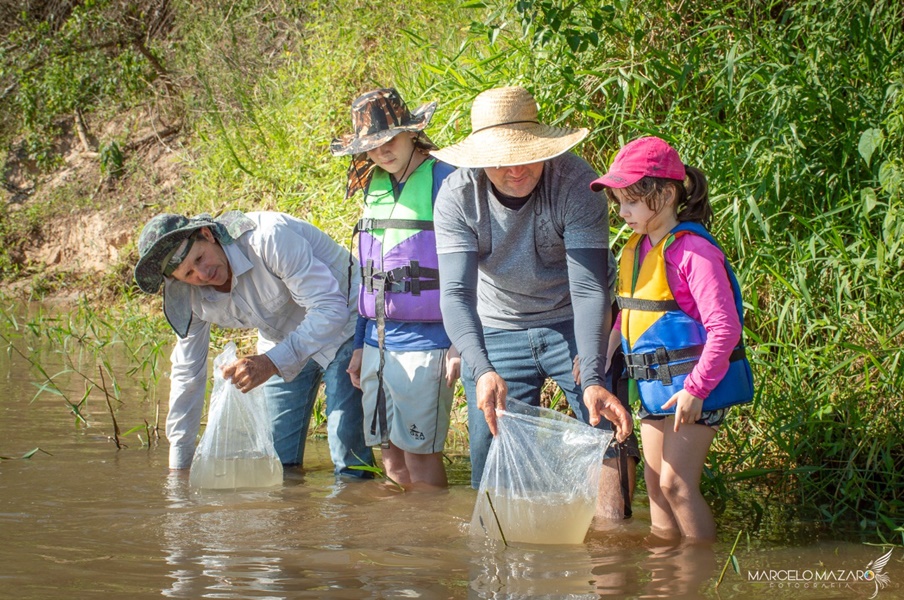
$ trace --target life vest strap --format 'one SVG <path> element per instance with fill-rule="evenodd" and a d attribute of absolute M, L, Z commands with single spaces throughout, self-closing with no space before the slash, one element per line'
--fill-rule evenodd
<path fill-rule="evenodd" d="M 371 434 L 375 436 L 379 425 L 381 441 L 381 448 L 385 450 L 390 448 L 387 411 L 387 402 L 383 383 L 384 379 L 385 355 L 385 297 L 381 279 L 378 279 L 376 289 L 377 297 L 376 308 L 379 360 L 379 366 L 377 374 L 378 380 L 378 387 L 375 410 L 370 428 Z"/>
<path fill-rule="evenodd" d="M 369 293 L 373 293 L 373 281 L 374 271 L 373 260 L 369 259 L 360 267 L 362 279 L 362 283 Z"/>
<path fill-rule="evenodd" d="M 627 376 L 631 379 L 638 380 L 657 380 L 666 386 L 672 385 L 672 377 L 689 374 L 699 361 L 697 359 L 679 363 L 661 362 L 657 368 L 640 364 L 627 364 L 626 369 Z M 738 346 L 730 355 L 729 362 L 734 362 L 746 359 L 746 349 L 742 346 Z M 648 353 L 640 356 L 647 357 L 651 355 L 656 357 L 656 353 Z M 670 356 L 674 356 L 677 351 L 667 352 Z M 626 359 L 630 356 L 637 356 L 639 355 L 626 355 Z M 663 347 L 659 350 L 666 351 Z"/>
<path fill-rule="evenodd" d="M 653 312 L 666 312 L 681 309 L 676 300 L 664 300 L 660 301 L 635 298 L 624 296 L 617 296 L 618 305 L 621 310 L 633 310 Z"/>
<path fill-rule="evenodd" d="M 440 289 L 439 276 L 439 270 L 420 266 L 418 261 L 410 261 L 409 265 L 401 266 L 389 271 L 380 271 L 375 269 L 372 260 L 368 260 L 361 268 L 362 276 L 362 282 L 368 292 L 372 292 L 376 286 L 384 292 L 397 293 L 410 293 L 417 296 L 423 291 Z"/>
<path fill-rule="evenodd" d="M 360 232 L 370 232 L 377 229 L 405 229 L 434 230 L 434 224 L 432 220 L 398 219 L 386 219 L 362 218 L 356 223 L 353 236 Z"/>
<path fill-rule="evenodd" d="M 701 344 L 675 350 L 669 350 L 664 347 L 657 348 L 654 352 L 644 353 L 631 353 L 625 354 L 625 364 L 628 366 L 643 366 L 660 365 L 701 356 L 705 345 Z"/>

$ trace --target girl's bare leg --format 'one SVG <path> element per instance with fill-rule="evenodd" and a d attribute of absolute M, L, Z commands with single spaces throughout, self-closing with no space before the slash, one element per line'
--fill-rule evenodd
<path fill-rule="evenodd" d="M 447 477 L 441 452 L 426 454 L 416 454 L 408 452 L 404 452 L 408 472 L 412 483 L 423 483 L 435 487 L 448 487 Z"/>
<path fill-rule="evenodd" d="M 667 538 L 674 538 L 680 535 L 679 527 L 660 483 L 662 477 L 664 432 L 667 423 L 671 429 L 671 421 L 667 419 L 661 420 L 648 420 L 641 421 L 641 435 L 644 459 L 644 476 L 650 503 L 650 509 L 652 525 L 652 532 L 659 537 Z"/>
<path fill-rule="evenodd" d="M 384 471 L 389 478 L 400 484 L 407 484 L 411 482 L 411 478 L 408 469 L 405 458 L 405 452 L 390 442 L 389 447 L 381 450 L 381 454 Z"/>
<path fill-rule="evenodd" d="M 716 431 L 711 427 L 697 424 L 682 424 L 678 432 L 673 431 L 674 417 L 662 420 L 661 469 L 658 480 L 659 488 L 667 503 L 683 537 L 694 540 L 715 540 L 715 523 L 710 508 L 700 490 L 700 482 L 705 461 Z"/>

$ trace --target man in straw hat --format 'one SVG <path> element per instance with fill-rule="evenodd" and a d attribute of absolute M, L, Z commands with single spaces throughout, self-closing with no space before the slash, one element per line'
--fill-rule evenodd
<path fill-rule="evenodd" d="M 430 157 L 428 151 L 437 148 L 423 132 L 436 108 L 434 101 L 411 111 L 393 87 L 368 91 L 351 103 L 354 132 L 333 140 L 331 150 L 334 156 L 352 156 L 347 188 L 349 196 L 361 188 L 364 196 L 364 214 L 355 227 L 362 273 L 358 304 L 360 316 L 349 371 L 353 383 L 362 389 L 365 412 L 365 438 L 371 446 L 381 445 L 381 457 L 386 475 L 398 483 L 446 487 L 447 480 L 442 453 L 448 430 L 460 360 L 443 328 L 439 302 L 439 279 L 433 221 L 433 203 L 442 182 L 455 168 Z"/>
<path fill-rule="evenodd" d="M 282 213 L 231 211 L 216 219 L 204 214 L 193 218 L 172 214 L 159 214 L 146 224 L 138 240 L 139 260 L 135 268 L 135 279 L 142 292 L 155 293 L 163 286 L 164 314 L 178 337 L 172 355 L 170 403 L 165 432 L 170 443 L 169 468 L 182 469 L 191 466 L 204 403 L 211 324 L 226 328 L 257 328 L 259 354 L 241 358 L 225 368 L 223 373 L 242 393 L 264 384 L 277 454 L 284 465 L 302 465 L 308 424 L 321 379 L 326 383 L 329 449 L 337 474 L 360 477 L 366 472 L 348 467 L 372 463 L 372 453 L 364 442 L 361 393 L 351 385 L 345 371 L 351 358 L 355 316 L 353 302 L 347 297 L 349 253 L 315 226 Z"/>
<path fill-rule="evenodd" d="M 617 426 L 617 439 L 624 442 L 633 430 L 630 413 L 605 386 L 607 340 L 611 325 L 611 287 L 615 281 L 615 262 L 609 251 L 606 199 L 588 188 L 597 175 L 585 161 L 568 151 L 587 136 L 588 130 L 554 127 L 539 122 L 536 100 L 521 86 L 487 90 L 476 97 L 471 108 L 471 133 L 460 143 L 432 152 L 435 157 L 461 168 L 446 179 L 437 199 L 435 217 L 441 279 L 442 312 L 447 332 L 463 358 L 462 377 L 469 405 L 469 431 L 473 486 L 478 488 L 492 436 L 496 433 L 496 410 L 504 408 L 507 397 L 537 405 L 547 376 L 556 380 L 574 412 L 592 425 Z M 605 469 L 606 488 L 615 488 L 616 469 Z M 579 356 L 579 377 L 572 372 L 574 357 Z M 615 467 L 615 451 L 611 448 L 606 463 Z M 629 453 L 637 457 L 636 436 Z"/>

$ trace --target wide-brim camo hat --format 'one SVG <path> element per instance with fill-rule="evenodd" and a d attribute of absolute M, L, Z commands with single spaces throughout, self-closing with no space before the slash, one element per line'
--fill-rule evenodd
<path fill-rule="evenodd" d="M 212 227 L 215 223 L 210 215 L 200 215 L 191 219 L 182 215 L 170 214 L 162 214 L 156 216 L 147 223 L 140 234 L 138 244 L 139 258 L 134 271 L 135 280 L 139 288 L 146 293 L 156 293 L 163 281 L 165 268 L 184 241 L 196 231 L 204 227 Z"/>
<path fill-rule="evenodd" d="M 215 238 L 222 245 L 230 244 L 244 232 L 254 228 L 254 222 L 239 211 L 229 211 L 216 218 L 208 214 L 201 214 L 191 218 L 175 214 L 160 214 L 151 219 L 142 230 L 138 242 L 139 259 L 134 270 L 135 281 L 141 290 L 147 293 L 156 293 L 164 279 L 166 269 L 171 263 L 175 266 L 188 252 L 188 247 L 180 248 L 183 242 L 196 231 L 207 226 Z"/>
<path fill-rule="evenodd" d="M 586 128 L 568 128 L 549 126 L 538 121 L 538 108 L 534 97 L 522 87 L 515 86 L 490 89 L 476 96 L 471 109 L 471 133 L 459 143 L 431 152 L 436 158 L 458 167 L 477 168 L 493 168 L 515 166 L 545 161 L 565 153 L 585 138 L 589 132 Z"/>
<path fill-rule="evenodd" d="M 384 88 L 365 93 L 356 99 L 352 104 L 351 110 L 354 133 L 346 134 L 331 141 L 330 150 L 334 156 L 341 156 L 365 153 L 382 145 L 401 132 L 423 132 L 436 110 L 437 102 L 428 102 L 411 112 L 395 88 Z M 427 138 L 426 143 L 436 148 Z"/>

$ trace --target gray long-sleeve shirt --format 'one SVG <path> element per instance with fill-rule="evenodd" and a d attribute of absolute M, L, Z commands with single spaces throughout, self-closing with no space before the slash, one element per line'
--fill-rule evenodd
<path fill-rule="evenodd" d="M 448 177 L 437 198 L 435 218 L 442 287 L 442 309 L 447 332 L 476 378 L 493 368 L 485 352 L 481 328 L 521 329 L 551 325 L 573 320 L 584 386 L 603 383 L 606 339 L 609 331 L 610 289 L 615 281 L 615 261 L 608 249 L 608 222 L 605 198 L 589 189 L 589 184 L 597 175 L 587 163 L 575 155 L 566 154 L 544 162 L 544 172 L 531 198 L 518 210 L 506 208 L 496 198 L 491 184 L 482 169 L 460 169 Z"/>

